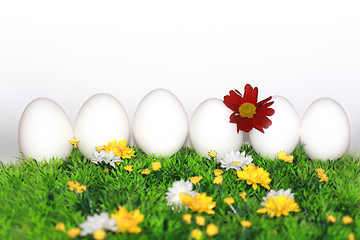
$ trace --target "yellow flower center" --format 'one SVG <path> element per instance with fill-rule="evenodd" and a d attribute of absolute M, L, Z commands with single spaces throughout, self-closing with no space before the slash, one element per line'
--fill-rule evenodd
<path fill-rule="evenodd" d="M 256 109 L 257 109 L 255 105 L 251 103 L 243 103 L 239 108 L 239 112 L 241 117 L 246 118 L 253 118 L 253 117 L 256 113 Z"/>
<path fill-rule="evenodd" d="M 95 240 L 102 240 L 106 238 L 106 234 L 107 235 L 105 231 L 101 229 L 102 230 L 98 230 L 94 232 L 93 236 Z"/>
<path fill-rule="evenodd" d="M 72 238 L 70 239 L 75 239 L 76 237 L 80 235 L 81 229 L 79 228 L 74 228 L 70 229 L 67 233 L 68 237 Z"/>

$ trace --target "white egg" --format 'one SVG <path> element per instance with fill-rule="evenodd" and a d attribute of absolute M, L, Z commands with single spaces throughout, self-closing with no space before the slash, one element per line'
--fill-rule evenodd
<path fill-rule="evenodd" d="M 66 159 L 70 154 L 74 146 L 70 145 L 68 140 L 73 139 L 73 130 L 72 125 L 67 115 L 60 105 L 50 99 L 44 98 L 38 98 L 29 103 L 25 109 L 22 115 L 19 123 L 18 136 L 20 150 L 24 156 L 33 158 L 40 162 L 45 160 L 48 161 L 53 158 L 61 158 Z"/>
<path fill-rule="evenodd" d="M 240 130 L 238 134 L 236 124 L 229 122 L 232 111 L 224 104 L 222 100 L 216 98 L 212 98 L 204 101 L 200 104 L 194 112 L 190 124 L 190 138 L 192 146 L 199 155 L 204 157 L 208 155 L 211 150 L 217 151 L 218 158 L 231 151 L 238 151 L 241 147 L 243 139 L 243 134 Z"/>
<path fill-rule="evenodd" d="M 188 119 L 184 107 L 176 96 L 166 89 L 155 89 L 146 95 L 141 101 L 137 107 L 133 121 L 133 132 L 136 143 L 142 151 L 149 155 L 155 154 L 156 156 L 167 157 L 172 155 L 179 151 L 184 144 L 186 140 L 188 132 Z"/>
<path fill-rule="evenodd" d="M 99 93 L 89 98 L 82 106 L 77 116 L 74 129 L 75 138 L 79 140 L 78 146 L 79 150 L 87 159 L 91 158 L 93 150 L 98 146 L 108 145 L 106 144 L 115 140 L 119 141 L 124 140 L 128 141 L 130 134 L 130 128 L 127 114 L 123 106 L 116 98 L 111 95 L 103 93 Z"/>
<path fill-rule="evenodd" d="M 273 115 L 268 118 L 272 121 L 272 125 L 268 129 L 264 129 L 265 134 L 255 129 L 253 129 L 249 132 L 249 136 L 251 144 L 256 152 L 263 157 L 267 156 L 272 159 L 276 157 L 278 152 L 285 151 L 289 154 L 293 152 L 297 145 L 299 140 L 300 130 L 300 120 L 298 116 L 297 112 L 292 104 L 285 98 L 281 96 L 274 96 L 271 100 L 275 102 L 270 107 L 274 109 L 275 111 L 274 115 Z"/>
<path fill-rule="evenodd" d="M 349 147 L 350 143 L 350 124 L 346 113 L 339 103 L 330 98 L 320 98 L 312 103 L 307 109 L 304 114 L 301 122 L 300 135 L 300 139 L 301 143 L 305 144 L 304 149 L 305 153 L 312 159 L 319 159 L 326 160 L 331 159 L 331 160 L 339 158 L 345 154 Z"/>

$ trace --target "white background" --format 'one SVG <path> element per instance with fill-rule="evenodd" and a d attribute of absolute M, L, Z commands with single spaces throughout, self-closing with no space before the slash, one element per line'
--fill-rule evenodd
<path fill-rule="evenodd" d="M 175 94 L 183 104 L 190 120 L 194 109 L 204 100 L 214 97 L 221 98 L 234 88 L 242 92 L 246 82 L 259 87 L 259 100 L 272 95 L 282 95 L 292 102 L 301 116 L 310 103 L 321 97 L 331 97 L 342 105 L 350 119 L 352 139 L 350 153 L 360 153 L 360 102 L 359 98 L 360 82 L 360 4 L 356 1 L 202 1 L 84 1 L 0 1 L 0 161 L 13 161 L 18 154 L 17 129 L 22 112 L 30 101 L 39 97 L 49 97 L 62 106 L 73 123 L 82 104 L 95 93 L 104 92 L 114 95 L 124 106 L 131 121 L 138 104 L 145 95 L 155 88 L 167 88 Z"/>

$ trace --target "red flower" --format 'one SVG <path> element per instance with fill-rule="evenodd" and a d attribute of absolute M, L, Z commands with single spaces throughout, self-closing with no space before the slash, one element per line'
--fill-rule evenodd
<path fill-rule="evenodd" d="M 269 102 L 272 97 L 267 98 L 257 103 L 258 87 L 252 88 L 251 84 L 246 84 L 245 88 L 244 97 L 242 97 L 241 93 L 237 90 L 232 90 L 228 93 L 231 95 L 225 95 L 223 103 L 229 108 L 235 112 L 230 115 L 230 123 L 237 123 L 237 133 L 240 130 L 247 132 L 254 128 L 264 133 L 264 129 L 268 128 L 272 123 L 270 119 L 266 116 L 272 116 L 275 112 L 273 108 L 269 108 L 274 102 Z"/>

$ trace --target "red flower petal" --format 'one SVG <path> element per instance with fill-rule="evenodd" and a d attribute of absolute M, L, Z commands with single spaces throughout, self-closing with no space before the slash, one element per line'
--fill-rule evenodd
<path fill-rule="evenodd" d="M 242 97 L 241 93 L 237 90 L 235 88 L 235 91 L 231 91 L 229 92 L 230 96 L 234 101 L 234 103 L 238 105 L 239 107 L 242 101 Z"/>
<path fill-rule="evenodd" d="M 259 88 L 255 87 L 254 90 L 250 84 L 246 84 L 245 88 L 244 97 L 244 102 L 247 102 L 251 103 L 255 105 L 257 103 L 258 89 Z"/>
<path fill-rule="evenodd" d="M 238 109 L 237 105 L 233 103 L 232 98 L 231 100 L 230 96 L 225 96 L 223 102 L 225 105 L 233 111 L 238 111 Z"/>
<path fill-rule="evenodd" d="M 271 116 L 275 113 L 274 109 L 270 108 L 264 108 L 262 107 L 257 109 L 257 113 L 256 114 L 260 116 Z"/>
<path fill-rule="evenodd" d="M 253 119 L 247 118 L 243 118 L 239 116 L 237 116 L 238 118 L 236 119 L 239 119 L 235 122 L 233 123 L 237 123 L 237 132 L 241 131 L 240 130 L 245 132 L 249 132 L 253 127 Z"/>
<path fill-rule="evenodd" d="M 271 95 L 270 97 L 267 98 L 261 101 L 256 104 L 256 107 L 260 106 L 264 104 L 272 99 Z"/>
<path fill-rule="evenodd" d="M 272 122 L 268 117 L 262 116 L 258 116 L 258 117 L 254 119 L 253 124 L 254 122 L 254 128 L 258 129 L 259 131 L 264 132 L 263 129 L 263 128 L 267 129 L 272 123 Z M 261 131 L 260 129 L 261 127 Z"/>
<path fill-rule="evenodd" d="M 259 105 L 259 108 L 268 108 L 272 105 L 273 105 L 274 102 L 269 102 L 264 104 L 263 103 L 260 107 Z"/>
<path fill-rule="evenodd" d="M 224 96 L 224 100 L 223 101 L 226 106 L 232 110 L 237 112 L 241 104 L 243 99 L 242 98 L 241 93 L 237 90 L 233 91 L 232 89 L 229 93 L 231 95 L 228 95 Z"/>
<path fill-rule="evenodd" d="M 236 120 L 233 120 L 234 118 L 238 116 L 238 114 L 237 116 L 235 112 L 231 114 L 230 117 L 230 122 L 235 121 L 236 123 Z"/>

